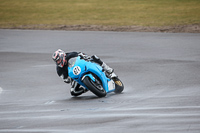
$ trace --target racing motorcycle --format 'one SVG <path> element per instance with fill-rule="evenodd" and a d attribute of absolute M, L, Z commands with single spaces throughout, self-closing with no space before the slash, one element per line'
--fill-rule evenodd
<path fill-rule="evenodd" d="M 90 60 L 84 59 L 79 56 L 77 57 L 71 58 L 68 62 L 68 73 L 70 77 L 88 90 L 89 90 L 97 96 L 100 97 L 105 97 L 108 93 L 112 92 L 119 93 L 123 92 L 124 86 L 120 79 L 113 73 L 109 75 L 110 74 L 106 74 L 101 66 L 95 63 Z"/>

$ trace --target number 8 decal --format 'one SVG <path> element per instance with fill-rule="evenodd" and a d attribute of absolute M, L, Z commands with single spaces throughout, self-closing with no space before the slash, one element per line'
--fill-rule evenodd
<path fill-rule="evenodd" d="M 75 75 L 79 75 L 81 71 L 81 68 L 78 66 L 77 66 L 73 68 L 73 74 Z"/>

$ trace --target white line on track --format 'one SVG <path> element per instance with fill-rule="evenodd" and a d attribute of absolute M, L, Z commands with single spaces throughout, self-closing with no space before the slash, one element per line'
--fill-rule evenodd
<path fill-rule="evenodd" d="M 3 90 L 0 86 L 0 95 L 3 91 Z"/>

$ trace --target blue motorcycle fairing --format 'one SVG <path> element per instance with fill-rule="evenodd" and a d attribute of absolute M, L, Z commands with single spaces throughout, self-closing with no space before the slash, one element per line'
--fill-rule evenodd
<path fill-rule="evenodd" d="M 91 79 L 95 82 L 95 79 L 91 73 L 87 74 L 85 74 L 82 78 L 81 80 L 82 82 L 85 77 L 89 77 Z"/>
<path fill-rule="evenodd" d="M 109 90 L 108 85 L 108 81 L 109 83 L 110 79 L 106 77 L 105 73 L 101 70 L 103 70 L 101 66 L 98 65 L 98 64 L 83 60 L 84 59 L 80 59 L 79 55 L 78 57 L 75 57 L 74 63 L 72 63 L 73 65 L 68 67 L 68 72 L 70 77 L 76 81 L 81 85 L 87 88 L 83 82 L 82 81 L 83 79 L 82 78 L 86 76 L 90 77 L 94 82 L 95 80 L 95 79 L 92 74 L 92 73 L 98 76 L 102 82 L 103 86 L 103 87 L 106 91 L 107 93 L 115 91 L 113 90 Z"/>

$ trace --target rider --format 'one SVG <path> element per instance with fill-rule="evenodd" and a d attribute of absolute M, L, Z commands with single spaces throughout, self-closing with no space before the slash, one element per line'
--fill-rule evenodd
<path fill-rule="evenodd" d="M 107 74 L 112 74 L 114 70 L 107 65 L 102 61 L 101 62 L 100 58 L 95 55 L 91 56 L 89 56 L 81 52 L 73 52 L 65 53 L 63 50 L 59 49 L 53 53 L 52 58 L 56 63 L 57 67 L 56 66 L 58 76 L 62 78 L 63 79 L 65 83 L 71 83 L 71 89 L 70 91 L 72 96 L 76 96 L 80 95 L 85 92 L 86 92 L 86 89 L 75 81 L 71 79 L 68 75 L 68 60 L 71 58 L 79 56 L 84 59 L 90 60 L 98 64 L 104 69 Z"/>

